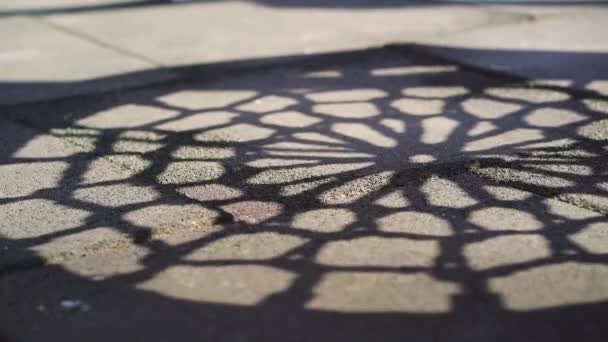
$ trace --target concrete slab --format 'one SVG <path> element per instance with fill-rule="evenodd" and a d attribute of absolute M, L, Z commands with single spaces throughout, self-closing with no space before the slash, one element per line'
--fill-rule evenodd
<path fill-rule="evenodd" d="M 580 206 L 588 208 L 604 214 L 608 214 L 608 188 L 605 150 L 600 146 L 575 145 L 556 149 L 541 149 L 513 156 L 502 157 L 498 162 L 483 163 L 474 171 L 478 174 L 502 183 L 516 185 L 520 188 L 525 189 Z"/>
<path fill-rule="evenodd" d="M 133 91 L 71 98 L 40 104 L 2 108 L 7 116 L 40 131 L 3 119 L 0 127 L 0 340 L 102 341 L 128 339 L 155 341 L 201 339 L 224 341 L 274 340 L 357 341 L 381 340 L 544 341 L 571 340 L 604 341 L 608 290 L 606 197 L 606 102 L 599 96 L 548 85 L 523 83 L 516 78 L 475 71 L 396 47 L 314 57 L 248 72 L 243 64 L 219 63 L 202 70 L 203 80 L 190 70 L 190 79 Z M 130 23 L 122 13 L 54 17 L 55 24 L 78 27 L 103 41 L 113 34 L 136 28 L 147 30 L 118 42 L 148 53 L 175 33 L 156 31 L 161 15 L 173 14 L 177 31 L 200 19 L 209 19 L 211 28 L 220 27 L 220 14 L 258 13 L 264 24 L 254 31 L 245 14 L 234 24 L 245 34 L 225 44 L 243 43 L 293 21 L 294 33 L 314 26 L 311 36 L 301 35 L 293 44 L 281 30 L 274 41 L 257 49 L 252 41 L 235 48 L 223 44 L 228 27 L 210 31 L 202 37 L 211 44 L 209 59 L 264 55 L 272 44 L 291 54 L 310 43 L 321 49 L 330 48 L 333 38 L 344 42 L 343 48 L 408 31 L 427 34 L 426 22 L 448 20 L 438 31 L 467 27 L 451 15 L 478 12 L 456 6 L 451 12 L 419 7 L 410 12 L 282 11 L 233 2 L 132 11 L 149 15 Z M 165 63 L 183 63 L 200 58 L 201 41 L 188 32 L 174 47 L 184 60 L 166 50 L 153 52 Z M 386 28 L 370 25 L 361 39 L 361 25 L 380 18 L 389 21 Z M 140 41 L 143 33 L 157 32 L 162 37 L 152 43 Z M 329 26 L 337 27 L 335 37 L 325 35 Z M 408 22 L 409 14 L 430 16 Z"/>
<path fill-rule="evenodd" d="M 423 6 L 376 6 L 372 3 L 369 7 L 325 6 L 320 1 L 318 6 L 282 6 L 280 1 L 274 6 L 248 1 L 232 1 L 228 2 L 197 2 L 171 6 L 145 7 L 118 12 L 82 13 L 76 16 L 68 15 L 59 15 L 46 18 L 57 25 L 80 32 L 103 42 L 171 66 L 286 55 L 297 55 L 362 48 L 398 41 L 406 41 L 416 37 L 446 33 L 477 27 L 491 20 L 492 15 L 483 10 L 466 6 L 431 7 Z"/>
<path fill-rule="evenodd" d="M 173 235 L 140 246 L 84 257 L 59 265 L 5 275 L 0 283 L 0 302 L 6 314 L 0 316 L 3 335 L 32 341 L 53 339 L 106 341 L 127 336 L 153 341 L 193 336 L 220 341 L 247 340 L 282 340 L 291 335 L 302 341 L 323 340 L 365 341 L 374 336 L 385 341 L 445 339 L 460 331 L 457 340 L 509 340 L 514 338 L 549 341 L 556 337 L 568 338 L 584 334 L 587 341 L 601 341 L 608 293 L 605 259 L 608 225 L 603 215 L 508 186 L 485 184 L 468 174 L 450 175 L 430 167 L 398 186 L 373 191 L 356 203 L 323 208 L 302 206 L 289 212 L 290 219 L 269 219 L 258 225 L 214 227 L 188 234 Z M 389 207 L 374 200 L 397 192 L 403 199 L 401 207 Z"/>
<path fill-rule="evenodd" d="M 158 190 L 148 186 L 135 184 L 131 180 L 137 173 L 116 166 L 110 162 L 85 153 L 59 139 L 3 119 L 0 128 L 0 198 L 0 267 L 2 271 L 19 265 L 75 257 L 128 244 L 137 239 L 162 234 L 175 229 L 189 230 L 212 223 L 216 214 L 185 199 L 181 200 L 174 195 L 161 195 Z"/>
<path fill-rule="evenodd" d="M 511 1 L 477 0 L 443 0 L 443 3 L 457 3 L 461 4 L 466 3 L 473 5 L 480 5 L 498 12 L 512 12 L 532 16 L 538 18 L 555 17 L 559 16 L 566 17 L 573 14 L 575 15 L 592 13 L 603 6 L 603 0 L 575 1 L 551 1 L 553 0 L 531 2 Z"/>
<path fill-rule="evenodd" d="M 196 229 L 214 222 L 243 222 L 256 225 L 285 221 L 305 206 L 315 207 L 358 205 L 370 194 L 420 176 L 416 170 L 428 167 L 448 170 L 464 168 L 461 161 L 526 151 L 538 153 L 549 146 L 559 147 L 588 139 L 580 130 L 601 120 L 606 114 L 597 110 L 598 103 L 577 97 L 566 90 L 510 84 L 510 79 L 493 78 L 412 54 L 407 58 L 389 48 L 319 57 L 263 71 L 224 73 L 217 79 L 183 81 L 129 92 L 68 99 L 48 105 L 17 106 L 10 109 L 11 116 L 50 133 L 73 147 L 79 158 L 55 160 L 43 171 L 29 161 L 16 165 L 12 157 L 7 160 L 7 171 L 46 176 L 41 197 L 28 198 L 40 190 L 14 177 L 7 177 L 6 193 L 14 198 L 7 203 L 7 222 L 18 220 L 14 210 L 21 202 L 42 213 L 36 222 L 70 207 L 76 209 L 74 221 L 55 223 L 52 228 L 67 232 L 99 226 L 115 228 L 120 232 L 144 231 L 144 240 L 172 229 Z M 35 249 L 40 239 L 7 233 L 11 244 L 30 238 L 29 249 Z M 540 165 L 558 173 L 571 172 L 552 164 L 553 160 L 543 160 Z M 588 172 L 573 180 L 578 187 L 590 181 Z M 451 201 L 465 205 L 464 194 L 456 192 Z M 397 194 L 394 200 L 388 199 L 389 207 L 405 201 Z M 51 200 L 53 207 L 31 200 Z M 403 170 L 413 170 L 411 174 L 402 177 Z M 443 229 L 439 223 L 432 223 L 439 232 Z M 21 225 L 32 225 L 32 221 L 23 221 Z"/>
<path fill-rule="evenodd" d="M 16 11 L 39 10 L 42 8 L 51 9 L 69 8 L 74 7 L 83 6 L 82 1 L 74 0 L 51 0 L 47 1 L 43 4 L 34 0 L 6 0 L 0 6 L 0 10 L 4 12 Z M 90 0 L 86 2 L 86 6 L 94 6 L 109 5 L 128 2 L 136 3 L 139 0 Z M 46 6 L 44 8 L 40 5 Z"/>
<path fill-rule="evenodd" d="M 376 49 L 315 57 L 259 72 L 234 71 L 230 74 L 230 63 L 222 65 L 217 80 L 211 73 L 204 81 L 191 80 L 124 93 L 81 98 L 56 103 L 52 109 L 41 106 L 14 108 L 15 116 L 64 138 L 88 151 L 119 160 L 123 166 L 140 171 L 150 169 L 161 183 L 188 186 L 225 179 L 253 186 L 293 186 L 294 182 L 315 181 L 352 174 L 372 174 L 398 170 L 425 162 L 438 162 L 461 158 L 472 158 L 547 146 L 559 146 L 586 138 L 581 132 L 602 122 L 606 114 L 596 108 L 599 102 L 591 98 L 582 99 L 565 89 L 514 83 L 512 79 L 484 75 L 438 60 L 419 56 L 406 49 Z"/>
<path fill-rule="evenodd" d="M 495 70 L 516 74 L 528 79 L 545 82 L 552 84 L 596 91 L 601 94 L 608 94 L 608 67 L 606 55 L 608 51 L 608 40 L 605 34 L 605 23 L 608 19 L 608 10 L 601 5 L 590 10 L 572 11 L 565 10 L 558 15 L 531 17 L 528 21 L 516 24 L 498 25 L 482 29 L 452 34 L 436 39 L 417 39 L 424 49 L 461 62 Z"/>
<path fill-rule="evenodd" d="M 0 20 L 0 39 L 3 43 L 0 47 L 0 67 L 2 71 L 0 83 L 0 104 L 12 104 L 94 92 L 100 92 L 170 78 L 172 73 L 161 70 L 139 74 L 136 72 L 158 66 L 150 62 L 83 39 L 72 33 L 60 30 L 38 19 L 27 17 L 11 17 Z M 122 74 L 122 77 L 108 77 Z"/>

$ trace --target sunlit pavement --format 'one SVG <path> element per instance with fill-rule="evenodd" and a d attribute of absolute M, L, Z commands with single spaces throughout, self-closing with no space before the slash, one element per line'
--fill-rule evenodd
<path fill-rule="evenodd" d="M 594 1 L 587 4 L 456 2 L 266 0 L 194 2 L 52 0 L 43 9 L 37 1 L 7 1 L 0 5 L 0 338 L 9 341 L 342 341 L 606 341 L 608 336 L 608 118 L 608 7 Z"/>

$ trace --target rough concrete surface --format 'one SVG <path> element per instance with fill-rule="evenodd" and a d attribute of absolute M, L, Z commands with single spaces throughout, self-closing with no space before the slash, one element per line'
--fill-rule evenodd
<path fill-rule="evenodd" d="M 608 172 L 606 168 L 608 107 L 603 69 L 605 8 L 596 5 L 508 4 L 342 0 L 314 1 L 282 0 L 161 2 L 54 0 L 45 4 L 9 1 L 0 5 L 0 34 L 9 37 L 0 48 L 0 216 L 0 341 L 191 341 L 606 341 L 608 337 Z"/>
<path fill-rule="evenodd" d="M 48 19 L 55 24 L 84 33 L 99 40 L 149 57 L 166 65 L 190 64 L 282 55 L 309 54 L 363 48 L 373 45 L 381 45 L 395 41 L 462 30 L 482 25 L 488 21 L 490 16 L 487 12 L 474 8 L 463 6 L 445 8 L 439 7 L 424 8 L 396 7 L 384 8 L 380 6 L 366 10 L 342 8 L 283 8 L 248 2 L 223 2 L 193 3 L 170 7 L 152 7 L 141 10 L 141 15 L 134 18 L 129 11 L 89 13 L 78 16 L 56 15 Z M 157 25 L 170 17 L 171 25 Z M 141 39 L 151 35 L 155 39 Z"/>
<path fill-rule="evenodd" d="M 43 20 L 29 17 L 9 17 L 0 19 L 0 40 L 4 43 L 0 47 L 0 67 L 2 71 L 2 78 L 0 82 L 0 104 L 21 103 L 119 88 L 171 78 L 171 73 L 167 71 L 150 72 L 140 76 L 136 72 L 156 67 L 155 64 L 132 55 L 121 53 L 112 48 L 94 43 L 71 33 L 60 30 Z M 126 78 L 116 76 L 133 71 L 133 76 Z"/>
<path fill-rule="evenodd" d="M 590 9 L 576 10 L 563 9 L 552 13 L 530 13 L 528 18 L 518 25 L 498 25 L 481 30 L 471 30 L 446 36 L 417 40 L 423 47 L 439 55 L 468 64 L 519 75 L 530 80 L 599 92 L 604 95 L 608 94 L 608 64 L 606 56 L 608 52 L 608 39 L 604 33 L 605 23 L 608 19 L 608 7 L 601 6 Z"/>

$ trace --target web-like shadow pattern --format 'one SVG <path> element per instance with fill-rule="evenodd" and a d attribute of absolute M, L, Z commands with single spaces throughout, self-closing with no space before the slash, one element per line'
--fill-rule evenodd
<path fill-rule="evenodd" d="M 51 104 L 11 107 L 13 118 L 60 138 L 78 152 L 58 157 L 28 157 L 26 147 L 40 137 L 16 137 L 3 151 L 3 167 L 59 164 L 55 184 L 31 191 L 8 193 L 0 199 L 0 222 L 24 229 L 36 220 L 21 220 L 15 210 L 26 203 L 29 211 L 56 212 L 78 210 L 76 223 L 58 217 L 27 234 L 4 227 L 3 240 L 8 269 L 23 266 L 23 251 L 51 258 L 73 258 L 79 254 L 60 242 L 72 238 L 92 252 L 134 242 L 147 252 L 133 262 L 139 267 L 94 281 L 56 266 L 48 267 L 53 286 L 98 298 L 93 312 L 70 318 L 87 329 L 87 319 L 117 327 L 94 335 L 101 339 L 126 333 L 151 334 L 162 340 L 172 335 L 148 322 L 172 321 L 184 338 L 198 333 L 208 339 L 233 340 L 308 339 L 399 340 L 409 337 L 430 340 L 457 335 L 460 340 L 523 338 L 527 340 L 574 338 L 581 323 L 587 340 L 601 340 L 608 289 L 600 283 L 608 275 L 606 151 L 605 135 L 608 100 L 600 94 L 525 83 L 519 79 L 470 71 L 444 61 L 382 49 L 332 56 L 330 64 L 322 57 L 274 68 L 184 81 L 128 92 L 61 100 Z M 19 293 L 24 278 L 35 286 L 39 273 L 30 278 L 10 275 L 4 293 Z M 100 162 L 122 170 L 106 180 L 95 172 Z M 122 294 L 125 302 L 112 304 L 107 288 Z M 86 235 L 103 227 L 119 235 Z M 60 328 L 48 328 L 49 336 L 61 336 Z M 166 287 L 167 276 L 182 285 Z M 124 309 L 129 317 L 115 318 Z"/>

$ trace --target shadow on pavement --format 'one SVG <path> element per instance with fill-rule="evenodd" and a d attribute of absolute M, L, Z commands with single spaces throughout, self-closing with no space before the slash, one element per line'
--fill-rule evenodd
<path fill-rule="evenodd" d="M 509 341 L 569 340 L 606 341 L 608 255 L 606 126 L 608 99 L 599 92 L 528 83 L 523 79 L 474 69 L 396 47 L 252 63 L 219 64 L 181 70 L 192 78 L 136 89 L 3 108 L 14 120 L 59 138 L 78 152 L 65 155 L 39 155 L 30 151 L 47 136 L 39 133 L 19 134 L 8 126 L 2 129 L 1 168 L 14 168 L 16 177 L 4 181 L 0 209 L 3 263 L 1 331 L 18 340 L 211 340 L 230 341 L 307 340 L 392 341 L 414 340 Z M 125 172 L 107 179 L 95 172 L 98 163 L 110 163 Z M 181 207 L 199 216 L 176 223 L 163 220 Z M 26 175 L 44 173 L 55 182 L 32 189 Z M 57 305 L 68 297 L 85 300 L 88 306 L 66 311 Z M 86 234 L 103 228 L 126 238 L 103 238 Z M 67 262 L 32 269 L 45 258 Z M 541 58 L 569 59 L 569 53 L 550 52 Z"/>

